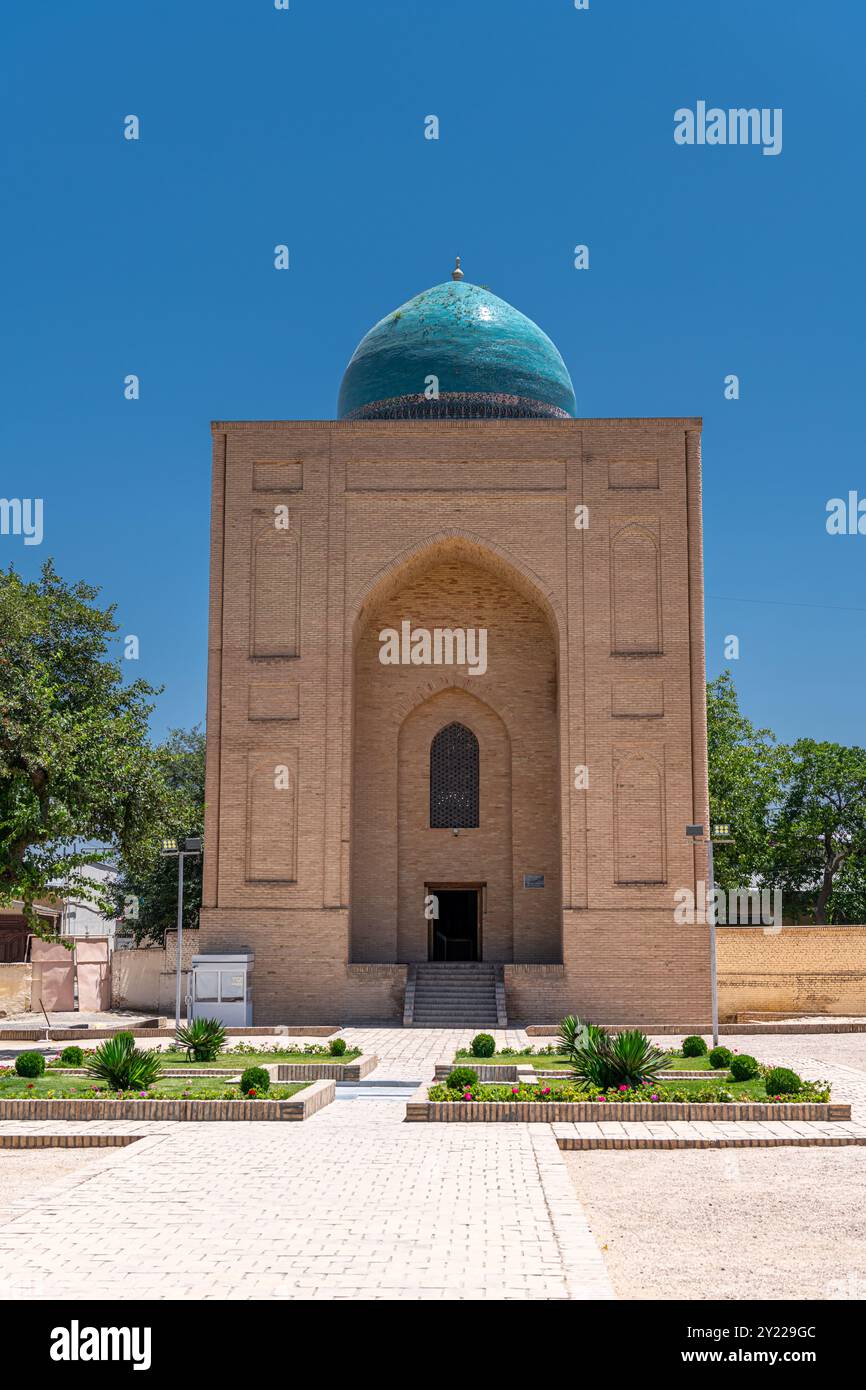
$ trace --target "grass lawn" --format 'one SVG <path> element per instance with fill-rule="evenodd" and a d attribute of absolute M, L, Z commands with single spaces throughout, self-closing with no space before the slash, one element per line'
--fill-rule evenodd
<path fill-rule="evenodd" d="M 349 1051 L 341 1056 L 318 1053 L 313 1054 L 299 1051 L 274 1051 L 238 1054 L 234 1053 L 221 1053 L 217 1059 L 207 1062 L 197 1062 L 188 1060 L 185 1052 L 164 1051 L 160 1053 L 165 1068 L 180 1067 L 187 1069 L 237 1069 L 239 1073 L 251 1066 L 263 1063 L 301 1063 L 345 1064 L 355 1060 L 360 1054 L 359 1050 Z M 48 1068 L 53 1073 L 65 1071 L 64 1064 Z M 85 1055 L 82 1065 L 86 1066 L 89 1058 Z"/>
<path fill-rule="evenodd" d="M 59 1075 L 55 1072 L 30 1080 L 14 1073 L 0 1077 L 0 1099 L 35 1098 L 99 1098 L 117 1093 L 108 1090 L 106 1083 L 89 1078 Z M 154 1083 L 147 1091 L 154 1098 L 222 1099 L 226 1098 L 239 1099 L 239 1088 L 216 1079 L 186 1079 L 169 1077 Z M 285 1100 L 310 1083 L 287 1083 L 269 1087 L 268 1098 Z M 136 1091 L 128 1094 L 136 1096 L 142 1092 Z"/>

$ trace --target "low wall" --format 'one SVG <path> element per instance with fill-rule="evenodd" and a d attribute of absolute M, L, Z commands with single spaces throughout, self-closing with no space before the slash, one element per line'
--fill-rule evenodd
<path fill-rule="evenodd" d="M 866 1016 L 866 925 L 788 927 L 775 934 L 761 928 L 723 927 L 717 928 L 717 954 L 720 1018 L 727 1021 L 749 1012 L 788 1014 Z"/>
<path fill-rule="evenodd" d="M 118 1008 L 158 1012 L 159 990 L 159 980 L 164 961 L 164 952 L 160 949 L 125 949 L 113 951 L 111 966 L 112 1008 Z"/>
<path fill-rule="evenodd" d="M 307 1063 L 289 1063 L 267 1064 L 258 1063 L 251 1059 L 248 1065 L 264 1065 L 274 1079 L 279 1083 L 325 1079 L 330 1079 L 336 1082 L 359 1082 L 375 1069 L 379 1061 L 377 1054 L 363 1054 L 352 1061 L 344 1064 L 328 1062 L 325 1058 Z"/>
<path fill-rule="evenodd" d="M 160 1015 L 174 1015 L 176 988 L 176 932 L 166 932 L 165 948 L 155 946 L 116 950 L 112 953 L 111 972 L 111 1007 L 131 1010 L 152 1011 Z M 186 929 L 183 935 L 181 986 L 182 1005 L 186 997 L 189 966 L 193 956 L 199 952 L 199 934 L 197 930 Z"/>
<path fill-rule="evenodd" d="M 31 1011 L 32 967 L 29 962 L 0 963 L 0 1018 Z"/>

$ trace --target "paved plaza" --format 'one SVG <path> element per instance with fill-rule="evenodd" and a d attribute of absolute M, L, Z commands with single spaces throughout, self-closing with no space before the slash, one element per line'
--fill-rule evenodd
<path fill-rule="evenodd" d="M 104 1121 L 65 1125 L 81 1133 L 135 1133 L 144 1137 L 124 1149 L 108 1149 L 54 1183 L 39 1183 L 0 1212 L 0 1282 L 8 1298 L 144 1298 L 577 1299 L 615 1296 L 604 1256 L 565 1161 L 551 1124 L 406 1124 L 402 1099 L 380 1098 L 362 1087 L 303 1124 Z M 807 1076 L 831 1079 L 835 1099 L 851 1101 L 853 1122 L 866 1123 L 866 1035 L 766 1036 L 731 1040 L 766 1061 L 784 1060 Z M 471 1030 L 405 1030 L 398 1028 L 346 1028 L 346 1040 L 381 1058 L 371 1083 L 423 1081 L 471 1037 Z M 0 1123 L 0 1133 L 57 1131 L 58 1121 Z M 497 1034 L 497 1045 L 524 1046 L 526 1033 L 512 1029 Z M 831 1167 L 842 1150 L 827 1149 L 821 1160 Z M 629 1156 L 595 1153 L 594 1163 Z M 19 1155 L 2 1153 L 0 1165 L 15 1164 Z M 0 1045 L 7 1056 L 22 1045 Z"/>

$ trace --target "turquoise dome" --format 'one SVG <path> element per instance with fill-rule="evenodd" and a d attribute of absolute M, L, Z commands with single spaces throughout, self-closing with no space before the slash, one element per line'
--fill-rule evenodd
<path fill-rule="evenodd" d="M 576 414 L 575 396 L 569 373 L 554 343 L 535 323 L 489 290 L 463 281 L 459 265 L 453 279 L 418 294 L 377 323 L 362 340 L 347 366 L 339 392 L 338 415 L 340 419 L 452 418 L 568 418 Z M 438 395 L 429 394 L 435 389 L 431 376 L 438 382 Z"/>

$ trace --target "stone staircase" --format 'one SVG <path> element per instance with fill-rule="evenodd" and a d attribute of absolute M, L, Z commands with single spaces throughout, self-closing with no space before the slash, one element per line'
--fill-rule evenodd
<path fill-rule="evenodd" d="M 447 963 L 429 962 L 410 966 L 406 992 L 404 1026 L 435 1028 L 457 1027 L 502 1028 L 507 1026 L 504 983 L 502 967 L 486 963 Z"/>

